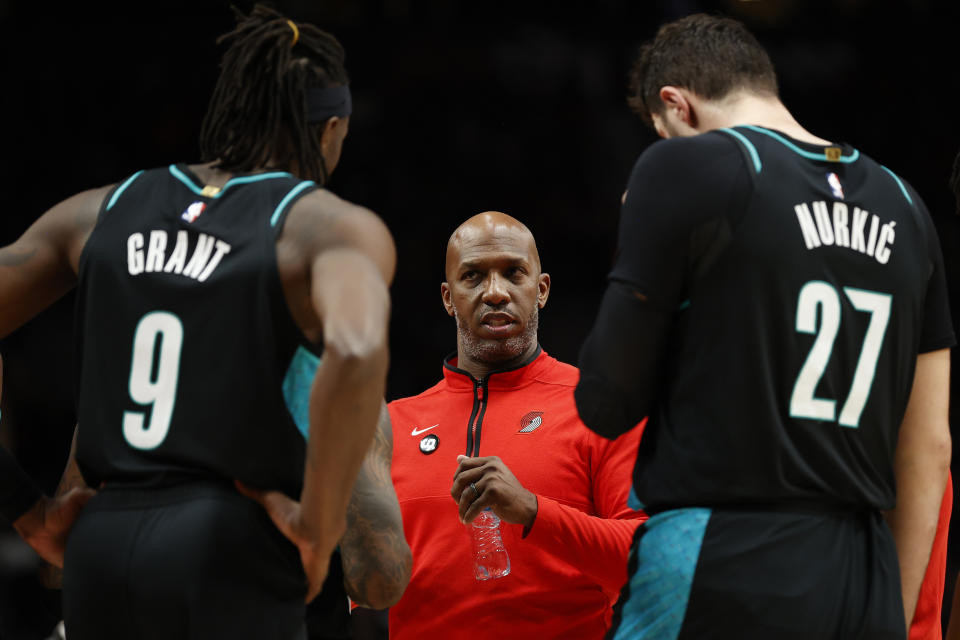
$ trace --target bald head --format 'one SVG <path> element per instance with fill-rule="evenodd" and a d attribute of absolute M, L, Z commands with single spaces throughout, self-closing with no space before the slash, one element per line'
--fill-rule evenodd
<path fill-rule="evenodd" d="M 500 248 L 526 254 L 528 261 L 538 274 L 541 270 L 541 264 L 534 237 L 528 228 L 518 220 L 502 212 L 488 211 L 476 215 L 463 222 L 451 235 L 448 241 L 446 253 L 445 271 L 448 281 L 462 261 L 465 253 L 477 250 L 483 251 Z"/>
<path fill-rule="evenodd" d="M 446 312 L 456 319 L 458 340 L 458 366 L 480 379 L 491 371 L 521 364 L 534 356 L 538 348 L 537 334 L 539 310 L 544 307 L 549 293 L 550 276 L 542 272 L 539 256 L 533 235 L 526 226 L 514 218 L 501 212 L 485 212 L 469 218 L 455 230 L 448 241 L 445 267 L 446 281 L 441 284 L 441 295 Z"/>

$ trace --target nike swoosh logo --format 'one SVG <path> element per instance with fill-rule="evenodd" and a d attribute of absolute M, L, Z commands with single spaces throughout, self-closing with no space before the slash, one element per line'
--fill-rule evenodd
<path fill-rule="evenodd" d="M 411 432 L 411 436 L 416 436 L 421 434 L 438 426 L 439 426 L 439 423 L 438 423 L 434 425 L 426 428 L 420 429 L 414 428 Z"/>

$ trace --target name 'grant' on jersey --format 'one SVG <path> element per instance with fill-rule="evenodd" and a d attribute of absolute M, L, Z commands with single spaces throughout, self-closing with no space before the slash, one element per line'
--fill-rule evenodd
<path fill-rule="evenodd" d="M 163 230 L 153 230 L 148 233 L 146 241 L 144 233 L 137 232 L 130 235 L 127 240 L 127 261 L 128 271 L 131 276 L 154 272 L 172 273 L 192 278 L 200 282 L 205 282 L 232 248 L 229 244 L 210 235 L 200 233 L 191 254 L 189 250 L 189 234 L 185 229 L 177 232 L 175 244 L 168 256 L 166 252 L 168 245 L 168 233 Z"/>

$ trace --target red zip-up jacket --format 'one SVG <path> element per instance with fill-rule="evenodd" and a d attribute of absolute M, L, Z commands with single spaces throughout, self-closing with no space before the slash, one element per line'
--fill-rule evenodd
<path fill-rule="evenodd" d="M 942 636 L 941 620 L 945 587 L 946 564 L 948 535 L 953 503 L 953 494 L 952 475 L 948 473 L 948 479 L 941 505 L 939 519 L 931 554 L 922 584 L 914 617 L 909 633 L 909 640 L 940 640 Z"/>
<path fill-rule="evenodd" d="M 389 610 L 389 630 L 391 639 L 448 640 L 460 638 L 602 638 L 610 624 L 611 608 L 626 577 L 627 556 L 635 529 L 647 516 L 626 506 L 641 427 L 611 442 L 593 433 L 581 423 L 572 397 L 579 370 L 540 351 L 528 364 L 478 380 L 456 366 L 455 357 L 444 362 L 444 380 L 421 394 L 389 403 L 393 432 L 392 474 L 403 516 L 405 534 L 413 555 L 412 577 L 401 600 Z M 502 534 L 512 567 L 509 576 L 482 582 L 474 578 L 469 531 L 458 519 L 458 508 L 450 494 L 458 455 L 474 456 L 499 456 L 525 488 L 537 495 L 538 513 L 525 538 L 522 525 L 502 523 Z"/>

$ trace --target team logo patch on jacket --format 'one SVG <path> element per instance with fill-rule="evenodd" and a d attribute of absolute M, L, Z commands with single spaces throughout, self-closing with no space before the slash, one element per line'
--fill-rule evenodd
<path fill-rule="evenodd" d="M 543 411 L 531 411 L 522 417 L 520 423 L 521 428 L 517 433 L 529 433 L 534 431 L 541 426 Z"/>

